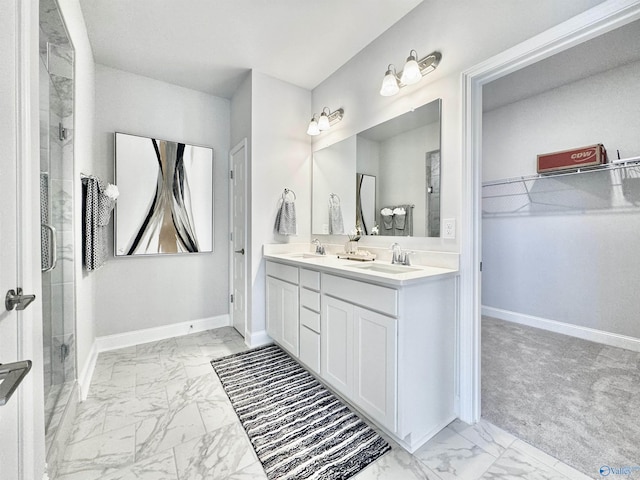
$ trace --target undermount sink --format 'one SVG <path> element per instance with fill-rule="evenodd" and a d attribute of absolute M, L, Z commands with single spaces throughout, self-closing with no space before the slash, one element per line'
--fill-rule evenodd
<path fill-rule="evenodd" d="M 409 266 L 390 264 L 371 263 L 359 266 L 355 266 L 352 268 L 357 268 L 362 270 L 366 270 L 374 272 L 389 274 L 400 274 L 418 271 L 421 269 L 417 268 L 413 268 Z"/>
<path fill-rule="evenodd" d="M 300 253 L 294 253 L 289 255 L 289 257 L 294 258 L 323 258 L 327 256 L 313 253 L 306 252 L 302 252 Z"/>

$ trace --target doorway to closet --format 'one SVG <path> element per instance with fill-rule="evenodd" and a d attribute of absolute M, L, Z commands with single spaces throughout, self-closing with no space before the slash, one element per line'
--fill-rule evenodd
<path fill-rule="evenodd" d="M 632 22 L 483 85 L 481 221 L 482 240 L 481 417 L 592 477 L 603 468 L 637 464 L 640 427 L 635 417 L 640 407 L 640 327 L 636 321 L 640 298 L 635 292 L 640 276 L 640 251 L 635 247 L 640 226 L 640 137 L 636 134 L 640 119 L 640 95 L 636 86 L 640 73 L 640 21 Z M 537 175 L 536 155 L 586 146 L 603 143 L 610 158 L 606 165 Z"/>

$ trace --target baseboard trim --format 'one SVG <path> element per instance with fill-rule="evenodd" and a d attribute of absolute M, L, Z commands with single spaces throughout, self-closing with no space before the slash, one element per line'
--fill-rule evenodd
<path fill-rule="evenodd" d="M 78 379 L 78 383 L 80 392 L 80 396 L 82 401 L 86 400 L 88 394 L 91 381 L 96 364 L 98 355 L 97 344 L 95 340 L 94 340 L 89 353 L 87 360 L 84 365 L 81 371 L 80 375 Z"/>
<path fill-rule="evenodd" d="M 562 322 L 492 307 L 486 306 L 482 306 L 482 314 L 491 317 L 515 323 L 575 337 L 615 347 L 623 348 L 637 352 L 640 352 L 640 339 L 633 337 L 618 334 Z"/>
<path fill-rule="evenodd" d="M 96 337 L 92 346 L 89 356 L 78 381 L 80 385 L 82 400 L 86 400 L 99 353 L 146 343 L 190 334 L 231 325 L 231 319 L 229 314 L 222 315 L 145 329 L 131 331 L 118 334 Z"/>
<path fill-rule="evenodd" d="M 118 334 L 96 337 L 97 351 L 101 352 L 124 348 L 145 343 L 162 340 L 169 338 L 186 335 L 212 329 L 231 325 L 230 314 L 224 314 L 219 316 L 211 317 L 183 322 L 145 329 L 131 331 Z"/>
<path fill-rule="evenodd" d="M 266 329 L 258 332 L 253 333 L 249 332 L 246 332 L 245 343 L 251 348 L 257 347 L 268 344 L 273 343 L 273 339 L 267 334 Z"/>

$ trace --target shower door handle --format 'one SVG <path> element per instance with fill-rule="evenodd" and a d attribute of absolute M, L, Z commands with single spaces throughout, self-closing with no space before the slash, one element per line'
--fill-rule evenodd
<path fill-rule="evenodd" d="M 50 250 L 51 261 L 49 267 L 42 268 L 42 272 L 44 273 L 52 271 L 57 265 L 57 246 L 56 229 L 51 225 L 42 223 L 42 227 L 49 230 L 50 234 L 51 241 Z"/>

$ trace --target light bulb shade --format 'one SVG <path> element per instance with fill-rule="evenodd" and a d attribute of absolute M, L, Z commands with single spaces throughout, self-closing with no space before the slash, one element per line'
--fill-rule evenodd
<path fill-rule="evenodd" d="M 412 55 L 407 58 L 407 61 L 404 66 L 400 81 L 405 85 L 409 85 L 417 83 L 421 80 L 422 76 L 420 69 L 415 56 Z"/>
<path fill-rule="evenodd" d="M 312 118 L 310 122 L 308 127 L 307 134 L 313 136 L 318 135 L 320 134 L 320 130 L 318 127 L 318 122 L 314 119 L 316 118 Z"/>
<path fill-rule="evenodd" d="M 390 96 L 394 95 L 398 93 L 400 88 L 399 87 L 397 78 L 390 68 L 386 73 L 381 86 L 380 95 L 385 96 Z"/>
<path fill-rule="evenodd" d="M 317 124 L 319 131 L 324 131 L 329 129 L 330 128 L 330 124 L 329 119 L 326 113 L 322 112 L 318 121 Z"/>

